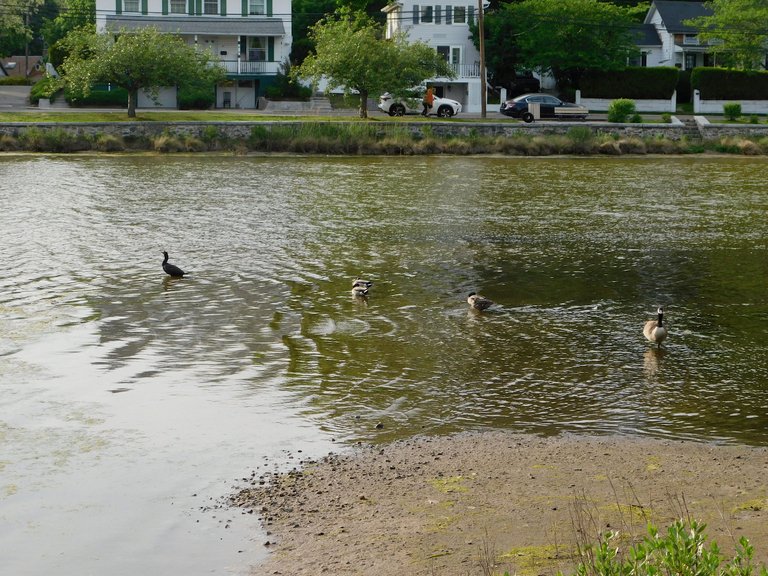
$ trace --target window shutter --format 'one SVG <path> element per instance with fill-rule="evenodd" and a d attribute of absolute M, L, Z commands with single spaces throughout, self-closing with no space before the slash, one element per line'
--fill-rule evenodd
<path fill-rule="evenodd" d="M 475 13 L 475 9 L 474 6 L 468 6 L 467 9 L 467 15 L 468 23 L 470 26 L 475 24 L 475 20 L 474 17 Z"/>
<path fill-rule="evenodd" d="M 194 15 L 195 13 L 194 4 L 195 0 L 188 0 L 188 14 L 190 15 Z"/>
<path fill-rule="evenodd" d="M 414 5 L 413 8 L 413 24 L 419 24 L 419 20 L 420 8 L 418 5 Z"/>
<path fill-rule="evenodd" d="M 269 36 L 267 39 L 267 60 L 271 62 L 274 61 L 274 40 L 275 40 L 273 36 Z"/>
<path fill-rule="evenodd" d="M 445 23 L 448 24 L 452 24 L 452 6 L 446 6 L 445 9 Z"/>
<path fill-rule="evenodd" d="M 273 16 L 273 0 L 266 0 L 266 14 L 269 18 Z"/>
<path fill-rule="evenodd" d="M 441 24 L 441 6 L 436 4 L 435 9 L 435 23 L 437 24 Z"/>
<path fill-rule="evenodd" d="M 123 9 L 122 8 L 122 0 L 116 0 L 115 9 L 115 13 L 118 15 L 122 14 Z"/>
<path fill-rule="evenodd" d="M 148 0 L 141 0 L 141 11 L 142 15 L 147 15 L 148 13 Z"/>
<path fill-rule="evenodd" d="M 200 15 L 203 14 L 202 0 L 195 0 L 195 8 L 196 14 Z"/>
<path fill-rule="evenodd" d="M 161 11 L 162 11 L 162 15 L 168 15 L 169 13 L 168 4 L 168 0 L 162 0 Z"/>
<path fill-rule="evenodd" d="M 248 16 L 248 8 L 249 8 L 248 4 L 248 0 L 241 0 L 241 15 L 244 16 Z"/>
<path fill-rule="evenodd" d="M 222 16 L 226 16 L 227 14 L 227 1 L 225 0 L 220 0 L 220 15 Z"/>

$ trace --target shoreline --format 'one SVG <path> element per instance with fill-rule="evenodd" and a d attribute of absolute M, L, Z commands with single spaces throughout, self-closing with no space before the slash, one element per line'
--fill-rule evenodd
<path fill-rule="evenodd" d="M 495 431 L 409 439 L 381 446 L 368 446 L 310 461 L 287 473 L 254 474 L 254 487 L 243 488 L 231 497 L 230 504 L 260 517 L 268 540 L 255 544 L 271 551 L 265 563 L 253 568 L 252 575 L 336 574 L 389 576 L 439 574 L 443 576 L 481 574 L 492 564 L 496 572 L 530 576 L 573 573 L 576 561 L 572 553 L 580 531 L 590 533 L 592 543 L 600 531 L 613 530 L 642 538 L 649 521 L 663 531 L 672 520 L 686 517 L 707 523 L 708 542 L 716 541 L 728 559 L 738 538 L 746 536 L 755 548 L 756 562 L 768 563 L 768 494 L 762 480 L 768 471 L 767 448 L 628 437 L 534 436 Z"/>

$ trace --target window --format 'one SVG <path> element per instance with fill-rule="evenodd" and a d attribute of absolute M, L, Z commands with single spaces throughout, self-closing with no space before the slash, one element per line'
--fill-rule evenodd
<path fill-rule="evenodd" d="M 173 14 L 181 14 L 185 13 L 186 9 L 186 0 L 171 0 L 170 5 L 170 12 Z"/>
<path fill-rule="evenodd" d="M 696 66 L 696 54 L 694 53 L 686 53 L 685 56 L 685 70 L 689 70 L 695 68 Z"/>
<path fill-rule="evenodd" d="M 266 37 L 250 37 L 248 40 L 248 61 L 266 61 L 267 57 L 267 42 Z"/>
<path fill-rule="evenodd" d="M 453 22 L 457 24 L 462 24 L 466 23 L 466 7 L 462 6 L 457 6 L 453 8 Z"/>
<path fill-rule="evenodd" d="M 204 0 L 204 14 L 218 14 L 218 0 Z"/>
<path fill-rule="evenodd" d="M 263 15 L 266 13 L 265 6 L 265 0 L 249 0 L 249 15 Z"/>
<path fill-rule="evenodd" d="M 421 23 L 433 23 L 433 6 L 421 6 Z"/>
<path fill-rule="evenodd" d="M 125 0 L 124 3 L 124 11 L 127 12 L 139 12 L 139 0 Z"/>

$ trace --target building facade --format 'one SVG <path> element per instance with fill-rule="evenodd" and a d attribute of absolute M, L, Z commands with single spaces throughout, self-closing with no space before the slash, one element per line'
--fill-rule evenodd
<path fill-rule="evenodd" d="M 220 61 L 227 73 L 227 81 L 216 87 L 216 108 L 258 108 L 259 99 L 273 82 L 283 63 L 288 60 L 291 48 L 291 0 L 96 0 L 97 28 L 98 32 L 128 30 L 151 26 L 162 32 L 178 34 L 190 45 L 203 49 L 209 49 Z"/>
<path fill-rule="evenodd" d="M 457 3 L 453 5 L 417 3 L 413 0 L 403 0 L 389 4 L 383 10 L 387 15 L 386 28 L 386 37 L 390 38 L 399 33 L 405 33 L 409 41 L 421 41 L 432 47 L 451 64 L 456 74 L 456 79 L 438 78 L 429 79 L 428 83 L 435 87 L 436 95 L 453 99 L 459 101 L 466 112 L 481 112 L 481 102 L 480 55 L 471 38 L 470 25 L 475 23 L 477 12 L 477 5 Z"/>

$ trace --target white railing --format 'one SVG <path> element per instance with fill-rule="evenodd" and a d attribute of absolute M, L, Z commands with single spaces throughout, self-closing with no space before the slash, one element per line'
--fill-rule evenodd
<path fill-rule="evenodd" d="M 277 74 L 279 62 L 257 61 L 235 60 L 221 60 L 220 63 L 225 68 L 227 75 Z"/>
<path fill-rule="evenodd" d="M 452 67 L 457 77 L 462 78 L 480 78 L 480 67 L 478 62 L 473 64 L 453 64 Z"/>

